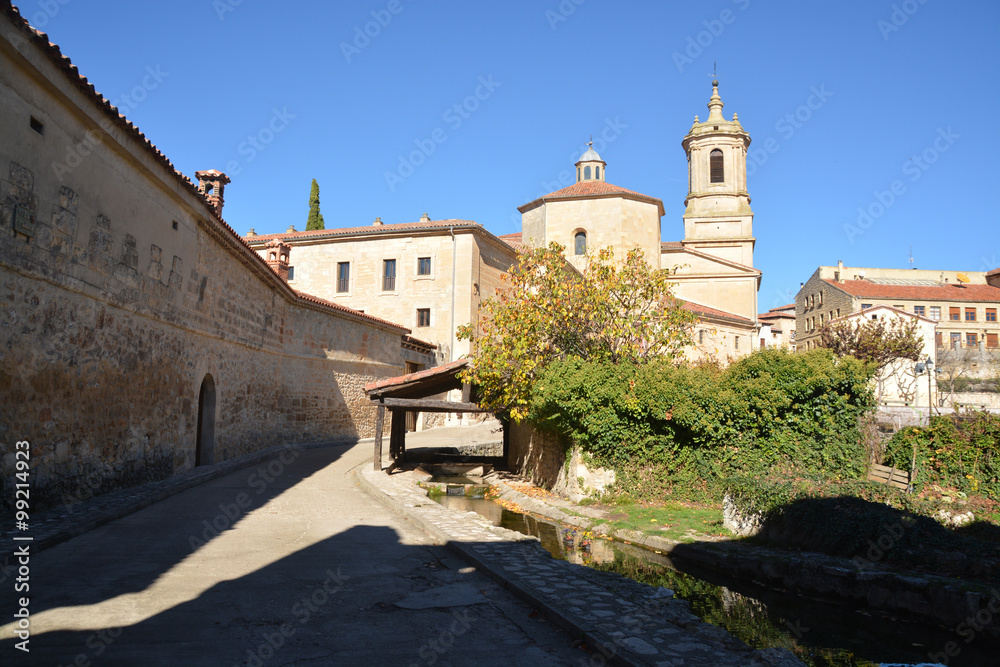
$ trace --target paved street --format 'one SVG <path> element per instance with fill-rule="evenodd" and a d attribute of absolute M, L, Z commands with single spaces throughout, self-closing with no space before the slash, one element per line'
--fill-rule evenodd
<path fill-rule="evenodd" d="M 591 656 L 520 601 L 356 487 L 348 472 L 371 457 L 371 444 L 286 451 L 282 456 L 200 485 L 32 556 L 30 654 L 14 649 L 13 623 L 0 628 L 1 664 L 78 665 L 343 665 L 376 664 L 499 665 L 578 664 Z"/>

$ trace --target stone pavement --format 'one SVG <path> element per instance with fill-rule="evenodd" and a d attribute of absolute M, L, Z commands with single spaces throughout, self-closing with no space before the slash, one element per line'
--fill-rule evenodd
<path fill-rule="evenodd" d="M 476 514 L 450 511 L 431 501 L 401 475 L 375 474 L 371 469 L 371 439 L 354 445 L 282 448 L 57 509 L 38 519 L 30 566 L 31 653 L 15 650 L 14 623 L 0 626 L 0 664 L 246 665 L 305 664 L 552 664 L 801 665 L 786 651 L 751 651 L 724 631 L 694 618 L 684 602 L 627 579 L 552 559 L 533 538 L 490 526 Z M 413 446 L 489 442 L 496 438 L 491 424 L 413 434 Z M 12 590 L 15 573 L 9 566 L 0 570 L 0 586 Z"/>
<path fill-rule="evenodd" d="M 363 665 L 572 665 L 590 660 L 591 653 L 528 605 L 359 489 L 348 473 L 355 468 L 370 466 L 371 441 L 357 445 L 285 450 L 279 456 L 202 483 L 56 545 L 30 552 L 30 590 L 14 596 L 14 576 L 5 574 L 0 635 L 0 664 L 7 665 Z M 29 652 L 19 651 L 14 618 L 21 594 L 28 599 L 30 629 Z"/>
<path fill-rule="evenodd" d="M 803 664 L 788 651 L 775 649 L 753 651 L 722 628 L 703 622 L 690 612 L 687 602 L 673 598 L 669 591 L 653 588 L 622 577 L 551 558 L 535 539 L 494 526 L 474 512 L 459 512 L 444 508 L 421 492 L 408 472 L 388 475 L 364 467 L 353 472 L 362 487 L 389 507 L 407 517 L 518 596 L 543 610 L 557 625 L 582 638 L 605 660 L 618 664 L 651 665 L 747 666 L 752 665 L 790 666 Z"/>

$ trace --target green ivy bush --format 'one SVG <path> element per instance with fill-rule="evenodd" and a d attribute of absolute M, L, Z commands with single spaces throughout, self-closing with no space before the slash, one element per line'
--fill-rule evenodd
<path fill-rule="evenodd" d="M 1000 416 L 983 411 L 958 418 L 953 416 L 932 417 L 928 427 L 908 427 L 896 433 L 886 447 L 886 464 L 908 470 L 915 457 L 915 489 L 920 490 L 930 485 L 957 489 L 968 494 L 983 494 L 994 500 L 1000 500 Z"/>
<path fill-rule="evenodd" d="M 824 349 L 797 354 L 772 348 L 748 355 L 724 369 L 714 365 L 678 366 L 664 361 L 638 365 L 610 365 L 573 359 L 553 363 L 542 373 L 534 388 L 529 418 L 537 427 L 552 430 L 573 441 L 602 464 L 617 468 L 623 487 L 639 497 L 681 490 L 718 496 L 720 481 L 735 476 L 767 475 L 841 477 L 856 478 L 862 474 L 866 459 L 857 428 L 859 417 L 873 405 L 870 368 L 852 358 L 837 358 Z"/>

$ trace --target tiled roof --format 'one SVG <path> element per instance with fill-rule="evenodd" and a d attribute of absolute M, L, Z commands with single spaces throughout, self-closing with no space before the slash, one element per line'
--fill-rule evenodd
<path fill-rule="evenodd" d="M 783 312 L 773 312 L 769 311 L 765 313 L 758 314 L 758 319 L 775 319 L 779 318 L 788 319 L 796 319 L 796 315 L 794 314 Z"/>
<path fill-rule="evenodd" d="M 885 310 L 891 311 L 908 317 L 932 323 L 936 323 L 938 321 L 887 305 L 878 305 L 835 318 L 828 321 L 832 322 L 851 319 L 855 319 L 859 317 L 865 317 L 876 311 Z"/>
<path fill-rule="evenodd" d="M 467 359 L 460 359 L 438 366 L 408 374 L 390 378 L 384 378 L 377 381 L 366 384 L 363 390 L 367 393 L 377 390 L 384 389 L 389 387 L 402 385 L 440 375 L 450 374 L 465 366 L 469 363 Z"/>
<path fill-rule="evenodd" d="M 996 268 L 986 273 L 986 277 L 991 277 L 996 275 L 1000 275 L 1000 268 Z"/>
<path fill-rule="evenodd" d="M 323 306 L 339 312 L 344 313 L 363 319 L 375 322 L 395 328 L 408 334 L 411 330 L 393 322 L 356 310 L 352 308 L 311 295 L 297 290 L 292 291 L 301 299 L 305 301 Z"/>
<path fill-rule="evenodd" d="M 663 205 L 660 199 L 605 182 L 601 181 L 582 181 L 542 196 L 522 206 L 517 210 L 525 211 L 537 202 L 560 199 L 569 199 L 596 196 L 620 195 L 629 198 L 656 204 L 663 215 Z"/>
<path fill-rule="evenodd" d="M 748 324 L 754 324 L 750 319 L 718 309 L 688 301 L 683 303 L 682 307 L 698 315 L 703 315 L 736 321 Z"/>
<path fill-rule="evenodd" d="M 796 303 L 792 303 L 777 307 L 770 308 L 768 312 L 773 312 L 790 310 L 794 310 L 796 307 Z"/>
<path fill-rule="evenodd" d="M 672 249 L 683 249 L 684 247 L 683 243 L 678 241 L 671 241 L 667 242 L 661 242 L 661 251 Z"/>
<path fill-rule="evenodd" d="M 976 285 L 942 284 L 931 286 L 886 285 L 859 280 L 847 280 L 840 282 L 824 278 L 825 282 L 856 297 L 914 300 L 963 302 L 1000 302 L 1000 288 L 987 285 Z"/>
<path fill-rule="evenodd" d="M 523 242 L 522 237 L 522 233 L 514 233 L 502 235 L 498 238 L 519 252 L 526 249 L 527 247 Z"/>
<path fill-rule="evenodd" d="M 482 225 L 474 221 L 454 219 L 422 221 L 415 222 L 351 227 L 316 230 L 308 230 L 257 235 L 246 237 L 246 241 L 250 244 L 256 245 L 261 242 L 274 239 L 289 240 L 295 240 L 332 237 L 401 231 L 416 231 L 446 228 L 474 228 L 483 229 Z"/>

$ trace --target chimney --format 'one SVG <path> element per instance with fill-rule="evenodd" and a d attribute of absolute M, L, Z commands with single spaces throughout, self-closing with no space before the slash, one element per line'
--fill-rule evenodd
<path fill-rule="evenodd" d="M 431 220 L 428 214 L 427 213 L 423 213 L 420 219 L 420 222 L 430 222 Z"/>
<path fill-rule="evenodd" d="M 286 229 L 286 233 L 293 233 L 297 231 L 294 227 L 294 225 L 288 225 L 290 226 Z"/>
<path fill-rule="evenodd" d="M 376 217 L 376 218 L 373 222 L 373 226 L 381 226 L 385 223 L 382 222 L 380 217 Z"/>
<path fill-rule="evenodd" d="M 838 269 L 835 273 L 835 278 L 836 282 L 843 282 L 844 268 L 843 261 L 838 259 Z"/>
<path fill-rule="evenodd" d="M 249 231 L 246 235 L 247 238 L 255 237 L 256 236 L 255 229 L 251 227 Z"/>
<path fill-rule="evenodd" d="M 221 218 L 222 210 L 224 203 L 224 187 L 232 181 L 223 173 L 213 169 L 211 170 L 198 171 L 194 174 L 199 181 L 198 190 L 206 199 L 215 211 L 217 215 Z"/>
<path fill-rule="evenodd" d="M 290 246 L 276 239 L 273 239 L 265 245 L 265 260 L 269 267 L 284 281 L 288 282 Z"/>

